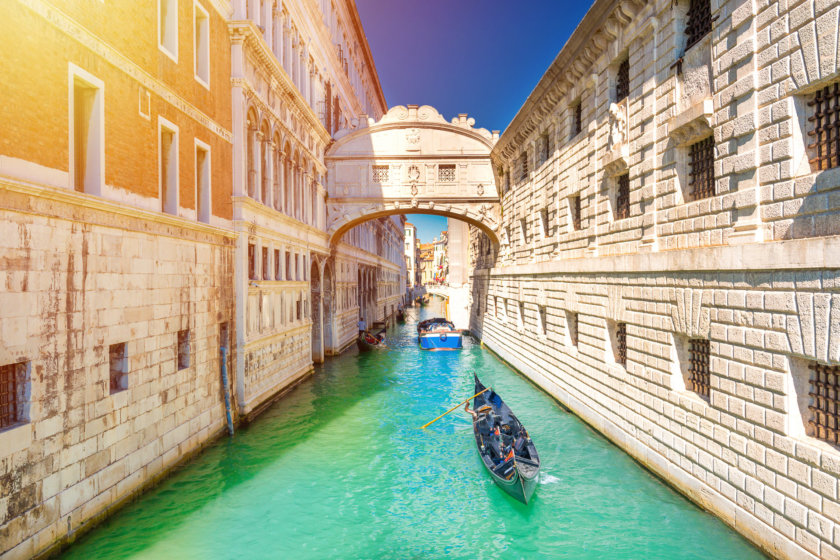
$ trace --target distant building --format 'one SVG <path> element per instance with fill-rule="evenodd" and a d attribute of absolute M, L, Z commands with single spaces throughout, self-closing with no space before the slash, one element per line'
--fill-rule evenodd
<path fill-rule="evenodd" d="M 419 248 L 417 244 L 417 229 L 413 224 L 406 222 L 404 230 L 405 240 L 404 244 L 405 248 L 406 270 L 407 270 L 406 279 L 406 287 L 410 289 L 414 287 L 419 282 L 419 270 L 418 266 Z"/>
<path fill-rule="evenodd" d="M 430 284 L 434 282 L 434 242 L 419 245 L 419 263 L 421 279 L 421 284 L 424 285 Z"/>
<path fill-rule="evenodd" d="M 442 231 L 440 237 L 434 239 L 433 262 L 433 269 L 434 281 L 438 283 L 444 283 L 447 281 L 448 267 L 447 251 L 448 237 L 448 231 Z"/>

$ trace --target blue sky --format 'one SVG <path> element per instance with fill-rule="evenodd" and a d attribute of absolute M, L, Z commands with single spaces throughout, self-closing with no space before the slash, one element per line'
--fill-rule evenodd
<path fill-rule="evenodd" d="M 459 113 L 467 113 L 477 121 L 475 126 L 503 131 L 507 126 L 591 5 L 591 1 L 531 0 L 526 2 L 506 0 L 356 0 L 357 5 L 388 105 L 425 104 L 435 106 L 448 121 Z"/>
<path fill-rule="evenodd" d="M 441 231 L 445 231 L 448 229 L 447 222 L 447 218 L 441 216 L 422 214 L 410 214 L 406 216 L 408 222 L 413 224 L 417 227 L 418 233 L 418 237 L 422 243 L 430 243 L 434 238 L 439 236 Z"/>
<path fill-rule="evenodd" d="M 449 121 L 459 113 L 469 113 L 479 127 L 504 131 L 590 6 L 590 1 L 532 0 L 521 2 L 506 0 L 356 0 L 386 100 L 389 106 L 412 104 L 435 106 Z M 426 244 L 447 227 L 445 217 L 412 215 L 407 218 L 418 227 L 419 238 Z"/>

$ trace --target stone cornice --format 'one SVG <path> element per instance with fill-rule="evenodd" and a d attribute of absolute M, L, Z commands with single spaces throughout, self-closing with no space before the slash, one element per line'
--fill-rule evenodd
<path fill-rule="evenodd" d="M 635 254 L 560 260 L 499 267 L 478 272 L 495 276 L 510 276 L 560 274 L 637 274 L 641 271 L 652 273 L 667 272 L 722 272 L 824 269 L 840 269 L 840 236 L 779 241 L 726 246 L 719 246 Z"/>
<path fill-rule="evenodd" d="M 241 207 L 251 213 L 260 215 L 273 222 L 286 225 L 301 234 L 305 232 L 317 238 L 323 238 L 325 244 L 328 237 L 327 232 L 300 221 L 265 205 L 247 196 L 233 196 L 231 199 L 235 207 Z M 294 237 L 284 236 L 281 232 L 260 226 L 256 226 L 251 222 L 246 219 L 239 219 L 234 222 L 236 229 L 240 231 L 255 227 L 260 231 L 267 235 L 275 237 L 288 237 L 298 242 L 304 238 L 300 235 Z M 240 226 L 244 224 L 244 229 Z"/>
<path fill-rule="evenodd" d="M 612 41 L 620 35 L 621 31 L 646 4 L 648 0 L 596 0 L 562 49 L 539 81 L 501 137 L 491 155 L 494 161 L 511 158 L 515 155 L 516 147 L 544 122 L 570 88 L 588 78 L 593 64 L 607 49 Z"/>
<path fill-rule="evenodd" d="M 94 222 L 89 223 L 106 227 L 123 227 L 129 229 L 127 222 L 132 219 L 139 223 L 166 226 L 153 234 L 182 238 L 182 232 L 186 230 L 217 237 L 232 239 L 236 238 L 236 233 L 231 230 L 169 214 L 133 207 L 93 195 L 54 187 L 29 184 L 0 177 L 0 192 L 5 191 L 22 194 L 31 199 L 38 199 L 59 203 L 65 208 L 71 209 L 71 216 L 50 214 L 30 203 L 28 208 L 19 208 L 2 204 L 0 209 L 43 215 L 80 222 L 85 222 L 78 214 L 73 213 L 72 209 L 88 209 L 100 212 L 109 216 L 117 216 L 127 219 L 119 225 Z"/>
<path fill-rule="evenodd" d="M 284 99 L 301 119 L 307 122 L 325 147 L 330 141 L 330 135 L 318 118 L 314 111 L 303 99 L 293 81 L 268 47 L 254 23 L 248 19 L 242 21 L 232 21 L 228 23 L 232 44 L 241 44 L 245 46 L 250 54 L 271 74 L 285 95 Z"/>

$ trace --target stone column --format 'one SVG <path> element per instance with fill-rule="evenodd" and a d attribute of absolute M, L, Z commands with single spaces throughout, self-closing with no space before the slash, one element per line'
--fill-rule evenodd
<path fill-rule="evenodd" d="M 291 75 L 292 71 L 291 67 L 292 65 L 292 39 L 290 19 L 287 15 L 283 23 L 283 57 L 281 62 L 288 75 Z"/>
<path fill-rule="evenodd" d="M 259 161 L 259 149 L 258 132 L 255 127 L 255 123 L 248 122 L 248 148 L 251 150 L 246 155 L 248 163 L 247 170 L 247 194 L 252 198 L 256 198 L 258 172 L 256 163 Z"/>

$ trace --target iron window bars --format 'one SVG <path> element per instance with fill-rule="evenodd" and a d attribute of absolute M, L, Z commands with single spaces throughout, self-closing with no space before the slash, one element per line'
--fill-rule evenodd
<path fill-rule="evenodd" d="M 809 409 L 812 413 L 812 418 L 808 421 L 814 430 L 814 437 L 836 445 L 840 443 L 840 366 L 829 366 L 816 363 L 812 363 L 809 367 L 815 373 L 811 376 L 809 393 L 813 404 L 809 405 Z"/>
<path fill-rule="evenodd" d="M 618 68 L 616 83 L 616 102 L 622 101 L 624 99 L 629 96 L 629 58 L 621 62 Z"/>
<path fill-rule="evenodd" d="M 570 198 L 570 205 L 572 217 L 573 229 L 576 230 L 582 230 L 581 221 L 581 197 L 577 195 Z"/>
<path fill-rule="evenodd" d="M 0 367 L 0 430 L 12 426 L 18 422 L 19 405 L 18 400 L 18 369 L 21 364 L 9 364 Z"/>
<path fill-rule="evenodd" d="M 701 339 L 691 339 L 689 342 L 689 377 L 690 389 L 708 401 L 710 397 L 710 344 L 709 340 Z"/>
<path fill-rule="evenodd" d="M 715 196 L 714 157 L 714 138 L 711 136 L 690 146 L 689 150 L 690 166 L 691 168 L 689 185 L 690 189 L 690 200 L 693 201 Z"/>
<path fill-rule="evenodd" d="M 808 105 L 814 108 L 814 114 L 807 119 L 813 123 L 813 129 L 807 133 L 814 140 L 808 147 L 816 154 L 810 160 L 811 164 L 816 166 L 816 170 L 820 171 L 840 166 L 840 81 L 818 90 Z"/>
<path fill-rule="evenodd" d="M 616 330 L 616 363 L 626 367 L 627 359 L 626 337 L 627 337 L 626 323 L 620 322 L 622 323 L 617 323 Z"/>
<path fill-rule="evenodd" d="M 579 134 L 582 130 L 582 103 L 578 102 L 574 107 L 573 136 Z"/>
<path fill-rule="evenodd" d="M 710 0 L 690 0 L 690 3 L 687 15 L 687 22 L 685 32 L 688 36 L 686 50 L 701 40 L 712 28 L 712 22 Z"/>
<path fill-rule="evenodd" d="M 616 210 L 615 215 L 617 220 L 622 219 L 627 219 L 630 215 L 630 197 L 629 174 L 624 174 L 618 177 L 616 197 Z"/>

